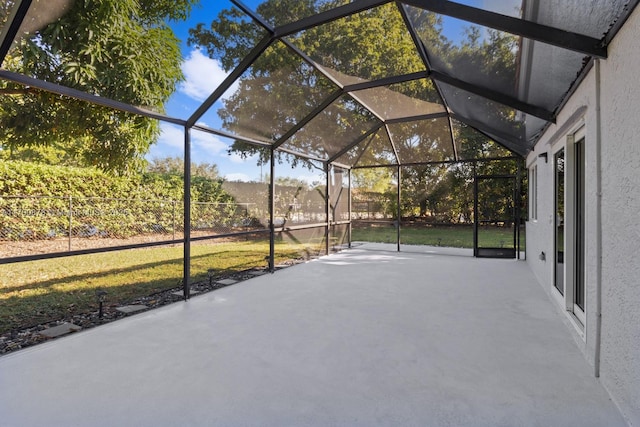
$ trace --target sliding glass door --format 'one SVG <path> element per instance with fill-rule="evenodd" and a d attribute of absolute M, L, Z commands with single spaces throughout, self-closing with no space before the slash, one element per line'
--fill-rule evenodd
<path fill-rule="evenodd" d="M 564 283 L 564 251 L 565 231 L 564 227 L 565 221 L 565 206 L 564 202 L 565 184 L 565 151 L 564 148 L 555 154 L 554 158 L 555 174 L 555 213 L 554 217 L 555 243 L 555 253 L 554 260 L 555 264 L 554 285 L 563 296 L 565 292 Z"/>

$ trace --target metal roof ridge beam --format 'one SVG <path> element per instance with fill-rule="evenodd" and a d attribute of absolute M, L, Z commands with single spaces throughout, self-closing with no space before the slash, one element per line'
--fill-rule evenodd
<path fill-rule="evenodd" d="M 391 85 L 394 84 L 423 79 L 428 78 L 428 71 L 419 71 L 417 72 L 401 75 L 392 76 L 375 80 L 372 80 L 360 83 L 350 84 L 343 87 L 345 92 L 351 92 L 368 89 Z"/>
<path fill-rule="evenodd" d="M 186 121 L 149 110 L 109 98 L 95 95 L 82 91 L 57 84 L 37 79 L 17 73 L 0 69 L 0 78 L 27 86 L 33 87 L 48 92 L 53 93 L 88 102 L 89 103 L 114 109 L 183 126 L 186 126 Z"/>
<path fill-rule="evenodd" d="M 422 41 L 418 35 L 414 26 L 407 14 L 405 7 L 399 3 L 396 3 L 398 9 L 403 19 L 406 28 L 409 33 L 420 56 L 427 70 L 431 70 L 432 68 L 428 53 Z M 446 111 L 449 107 L 446 99 L 445 99 L 441 90 L 432 77 L 431 81 Z"/>
<path fill-rule="evenodd" d="M 601 40 L 584 35 L 493 12 L 445 0 L 401 0 L 406 4 L 459 19 L 524 37 L 570 50 L 605 59 L 607 58 L 607 49 Z"/>
<path fill-rule="evenodd" d="M 283 37 L 343 18 L 391 2 L 391 0 L 355 0 L 345 5 L 334 8 L 299 20 L 291 23 L 280 26 L 275 29 L 275 36 L 279 38 Z"/>
<path fill-rule="evenodd" d="M 374 134 L 383 126 L 384 122 L 379 122 L 378 124 L 368 131 L 346 146 L 337 153 L 330 157 L 327 161 L 329 163 L 333 163 L 337 159 L 355 147 L 363 141 L 370 136 Z"/>
<path fill-rule="evenodd" d="M 274 31 L 273 27 L 260 16 L 253 11 L 252 9 L 245 5 L 242 1 L 236 0 L 230 0 L 232 4 L 233 4 L 246 14 L 248 15 L 261 26 L 271 33 L 275 32 Z"/>
<path fill-rule="evenodd" d="M 197 124 L 195 124 L 190 128 L 198 131 L 212 134 L 224 137 L 226 138 L 238 140 L 246 143 L 251 145 L 268 148 L 272 146 L 269 143 L 249 138 L 210 128 L 209 127 Z"/>
<path fill-rule="evenodd" d="M 278 148 L 292 136 L 319 114 L 343 94 L 343 92 L 341 89 L 337 89 L 326 99 L 306 116 L 301 120 L 292 128 L 279 138 L 273 145 L 274 149 Z"/>
<path fill-rule="evenodd" d="M 540 107 L 521 101 L 514 97 L 503 94 L 494 90 L 472 84 L 438 71 L 432 70 L 429 75 L 436 80 L 464 90 L 485 98 L 516 109 L 523 112 L 544 120 L 555 123 L 555 116 L 552 112 Z"/>
<path fill-rule="evenodd" d="M 272 35 L 266 35 L 238 65 L 225 79 L 216 89 L 200 106 L 191 116 L 187 121 L 187 126 L 190 127 L 194 125 L 206 112 L 232 85 L 272 43 L 274 39 Z"/>

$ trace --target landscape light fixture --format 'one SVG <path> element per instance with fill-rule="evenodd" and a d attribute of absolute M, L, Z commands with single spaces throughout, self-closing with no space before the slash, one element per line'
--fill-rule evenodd
<path fill-rule="evenodd" d="M 106 291 L 102 289 L 98 289 L 97 291 L 96 289 L 96 296 L 99 306 L 99 314 L 98 312 L 99 319 L 103 319 L 103 303 L 105 302 L 107 293 Z"/>

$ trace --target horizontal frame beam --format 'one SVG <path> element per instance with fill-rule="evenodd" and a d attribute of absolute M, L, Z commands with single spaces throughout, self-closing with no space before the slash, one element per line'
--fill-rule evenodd
<path fill-rule="evenodd" d="M 190 129 L 197 130 L 202 132 L 216 135 L 224 137 L 230 139 L 238 140 L 246 143 L 252 145 L 262 147 L 271 147 L 270 143 L 265 142 L 252 139 L 222 131 L 213 129 L 199 124 L 194 124 Z"/>
<path fill-rule="evenodd" d="M 493 12 L 445 0 L 401 0 L 405 4 L 470 22 L 545 43 L 599 58 L 607 59 L 607 48 L 601 40 L 580 34 Z"/>
<path fill-rule="evenodd" d="M 438 71 L 432 70 L 429 75 L 435 80 L 442 82 L 474 94 L 526 113 L 549 122 L 555 123 L 556 118 L 552 112 L 540 107 L 521 101 L 514 97 L 503 94 L 494 90 L 472 84 Z"/>
<path fill-rule="evenodd" d="M 450 160 L 438 161 L 416 162 L 412 162 L 400 164 L 377 165 L 371 166 L 356 166 L 352 167 L 353 170 L 357 169 L 380 168 L 395 168 L 399 166 L 402 167 L 413 167 L 418 166 L 439 165 L 462 164 L 468 163 L 483 162 L 497 161 L 516 160 L 521 159 L 521 157 L 511 156 L 506 157 L 494 157 L 488 158 L 468 159 Z"/>
<path fill-rule="evenodd" d="M 187 125 L 185 120 L 168 116 L 122 102 L 113 100 L 109 98 L 98 96 L 82 91 L 53 83 L 48 82 L 20 74 L 5 70 L 0 69 L 0 78 L 34 88 L 68 97 L 85 101 L 89 103 L 114 109 L 183 126 Z"/>

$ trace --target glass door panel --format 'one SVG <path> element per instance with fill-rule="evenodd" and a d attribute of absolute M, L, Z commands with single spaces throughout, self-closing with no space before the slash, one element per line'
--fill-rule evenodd
<path fill-rule="evenodd" d="M 555 262 L 554 285 L 560 293 L 564 295 L 564 246 L 565 234 L 564 230 L 565 216 L 564 192 L 565 186 L 565 179 L 564 175 L 565 167 L 565 153 L 564 148 L 554 155 L 555 175 L 555 213 L 554 217 L 555 243 L 555 254 L 554 258 Z"/>

